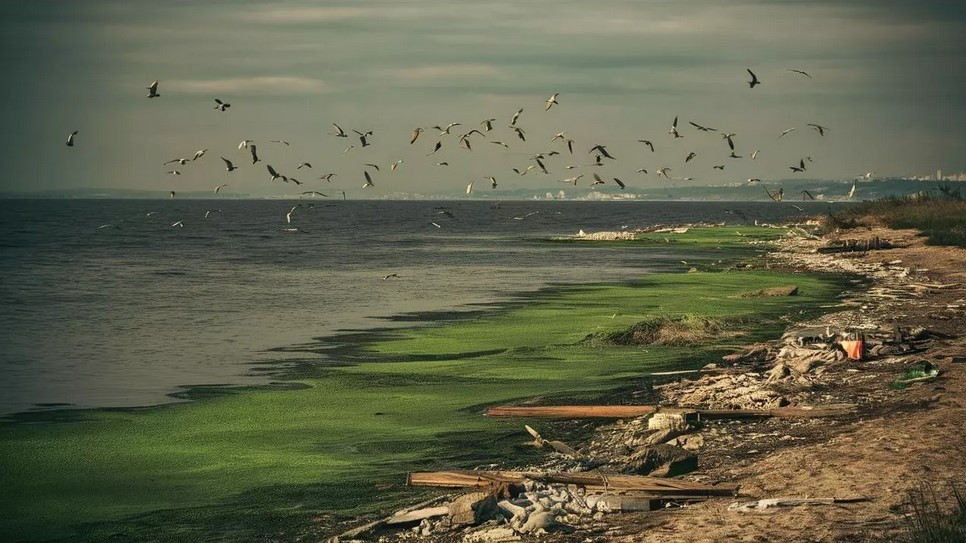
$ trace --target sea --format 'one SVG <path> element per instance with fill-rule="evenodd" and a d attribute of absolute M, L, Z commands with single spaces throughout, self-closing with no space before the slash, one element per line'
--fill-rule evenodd
<path fill-rule="evenodd" d="M 411 313 L 463 311 L 552 285 L 624 280 L 653 272 L 682 269 L 682 251 L 671 245 L 643 251 L 632 246 L 548 242 L 578 233 L 705 221 L 742 225 L 774 222 L 826 212 L 828 203 L 777 204 L 772 202 L 412 201 L 0 199 L 0 416 L 49 409 L 147 406 L 184 400 L 184 390 L 199 385 L 240 385 L 266 383 L 288 364 L 286 349 L 343 331 L 385 327 L 391 317 Z"/>

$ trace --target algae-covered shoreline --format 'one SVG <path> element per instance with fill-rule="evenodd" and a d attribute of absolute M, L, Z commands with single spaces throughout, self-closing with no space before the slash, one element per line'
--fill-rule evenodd
<path fill-rule="evenodd" d="M 215 394 L 196 402 L 145 409 L 88 411 L 73 422 L 7 423 L 0 426 L 0 454 L 5 468 L 0 481 L 8 491 L 0 501 L 9 539 L 126 540 L 250 540 L 326 530 L 339 518 L 369 514 L 419 497 L 403 487 L 401 474 L 411 469 L 466 467 L 508 461 L 526 462 L 535 453 L 522 445 L 516 424 L 479 416 L 482 406 L 533 396 L 584 400 L 636 382 L 649 371 L 697 367 L 724 353 L 729 347 L 772 336 L 783 327 L 782 318 L 806 317 L 832 301 L 843 285 L 838 278 L 784 274 L 762 270 L 718 271 L 708 261 L 698 273 L 649 274 L 629 283 L 560 286 L 481 313 L 448 319 L 429 326 L 375 331 L 327 354 L 355 359 L 351 366 L 300 365 L 297 377 L 285 388 L 244 389 L 239 394 Z M 742 329 L 745 334 L 695 346 L 604 346 L 583 340 L 589 335 L 623 330 L 649 318 L 688 315 L 713 318 Z M 780 299 L 740 298 L 741 293 L 792 282 L 799 286 L 798 296 Z M 749 254 L 733 248 L 717 250 L 713 235 L 693 248 L 726 259 Z"/>

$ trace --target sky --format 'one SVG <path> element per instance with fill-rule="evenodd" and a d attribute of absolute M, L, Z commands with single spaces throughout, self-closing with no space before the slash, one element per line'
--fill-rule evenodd
<path fill-rule="evenodd" d="M 778 180 L 796 175 L 818 179 L 850 179 L 870 171 L 879 176 L 909 176 L 966 170 L 966 3 L 954 0 L 734 0 L 491 0 L 480 2 L 432 0 L 276 1 L 6 0 L 0 4 L 0 58 L 5 76 L 0 89 L 0 159 L 4 165 L 0 192 L 94 188 L 203 192 L 226 182 L 225 194 L 297 194 L 303 190 L 346 191 L 351 197 L 459 193 L 473 180 L 476 192 L 490 190 L 484 176 L 494 176 L 502 189 L 554 187 L 586 192 L 593 172 L 609 182 L 620 177 L 631 190 L 668 184 L 719 185 L 754 178 Z M 514 174 L 530 165 L 532 154 L 560 151 L 545 162 L 551 173 Z M 332 137 L 333 121 L 348 130 L 373 131 L 369 147 L 361 148 L 357 137 Z M 494 117 L 494 131 L 470 137 L 472 152 L 458 147 L 458 137 Z M 413 128 L 461 122 L 445 137 L 428 128 L 413 145 L 408 142 Z M 688 121 L 735 134 L 737 160 L 718 133 L 696 131 Z M 603 144 L 616 159 L 596 168 L 589 147 Z M 306 184 L 270 183 L 266 164 Z M 253 166 L 238 142 L 253 139 L 263 161 Z M 526 143 L 507 127 L 511 116 L 520 108 Z M 186 165 L 162 165 L 166 160 L 191 156 L 201 148 L 208 154 Z M 573 156 L 552 136 L 563 131 L 575 141 Z M 808 172 L 793 175 L 789 166 L 808 156 Z M 158 79 L 160 98 L 148 99 L 146 86 Z M 746 67 L 755 71 L 762 85 L 749 89 Z M 364 168 L 371 170 L 375 187 L 362 190 Z M 693 179 L 667 181 L 654 173 L 669 166 L 673 177 Z M 214 110 L 214 97 L 232 104 L 226 113 Z M 667 134 L 675 115 L 683 139 Z M 806 126 L 808 122 L 830 127 L 824 137 Z M 220 155 L 233 161 L 240 169 L 226 173 Z M 557 92 L 559 104 L 545 112 L 545 100 Z M 576 189 L 560 181 L 584 173 Z M 78 130 L 74 148 L 64 145 L 68 133 Z M 337 174 L 329 183 L 316 178 L 329 171 Z M 653 154 L 638 139 L 654 141 Z M 444 147 L 426 157 L 438 140 Z M 811 78 L 787 70 L 805 70 Z"/>

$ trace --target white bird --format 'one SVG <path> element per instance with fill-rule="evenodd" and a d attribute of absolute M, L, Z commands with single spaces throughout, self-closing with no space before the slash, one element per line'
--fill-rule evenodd
<path fill-rule="evenodd" d="M 98 230 L 108 228 L 110 228 L 121 229 L 113 224 L 103 224 L 105 225 L 100 225 L 98 228 Z"/>
<path fill-rule="evenodd" d="M 485 179 L 489 180 L 491 183 L 491 188 L 493 189 L 497 188 L 498 185 L 496 180 L 495 177 L 491 176 L 486 176 Z"/>
<path fill-rule="evenodd" d="M 178 158 L 167 161 L 162 165 L 165 165 L 173 163 L 177 163 L 180 165 L 186 165 L 188 159 L 182 158 Z"/>
<path fill-rule="evenodd" d="M 204 217 L 204 218 L 208 218 L 211 213 L 220 212 L 222 211 L 220 209 L 216 209 L 214 210 L 206 210 Z"/>
<path fill-rule="evenodd" d="M 797 129 L 794 127 L 784 130 L 778 137 L 778 139 L 782 138 L 785 135 Z"/>
<path fill-rule="evenodd" d="M 436 163 L 436 166 L 449 166 L 449 163 L 444 161 L 445 162 L 440 162 Z"/>
<path fill-rule="evenodd" d="M 366 180 L 366 182 L 363 186 L 362 188 L 364 189 L 368 187 L 374 187 L 371 177 L 368 171 L 364 171 L 364 176 Z"/>
<path fill-rule="evenodd" d="M 854 196 L 856 189 L 856 184 L 857 183 L 853 182 L 852 186 L 847 196 L 848 199 L 850 199 Z"/>
<path fill-rule="evenodd" d="M 239 149 L 248 148 L 249 144 L 253 143 L 253 140 L 250 140 L 247 139 L 243 140 L 239 143 L 238 148 Z"/>
<path fill-rule="evenodd" d="M 221 184 L 215 187 L 214 192 L 217 195 L 223 187 L 227 186 L 228 185 L 226 182 L 225 184 Z"/>
<path fill-rule="evenodd" d="M 215 98 L 216 106 L 213 108 L 222 112 L 227 111 L 225 110 L 231 106 L 231 104 L 230 103 L 226 103 L 221 100 L 217 98 Z"/>
<path fill-rule="evenodd" d="M 207 147 L 206 149 L 197 150 L 192 159 L 192 161 L 194 161 L 202 157 L 208 151 Z"/>
<path fill-rule="evenodd" d="M 678 120 L 678 116 L 676 116 L 668 133 L 672 135 L 676 138 L 681 138 L 681 137 L 677 129 Z"/>
<path fill-rule="evenodd" d="M 74 138 L 77 133 L 78 135 L 78 131 L 72 131 L 74 132 L 70 133 L 66 141 L 66 145 L 69 147 L 73 147 L 74 145 Z"/>
<path fill-rule="evenodd" d="M 545 111 L 548 111 L 554 104 L 558 104 L 557 100 L 556 100 L 559 93 L 555 93 L 549 97 L 546 102 L 546 107 Z"/>
<path fill-rule="evenodd" d="M 480 124 L 484 129 L 485 132 L 490 132 L 493 128 L 492 123 L 497 120 L 495 119 L 487 119 L 483 121 Z"/>
<path fill-rule="evenodd" d="M 786 71 L 788 71 L 800 74 L 805 76 L 809 78 L 810 79 L 812 78 L 808 73 L 802 70 L 794 69 L 786 69 Z"/>
<path fill-rule="evenodd" d="M 667 167 L 662 167 L 664 168 L 659 168 L 655 173 L 659 176 L 664 176 L 665 178 L 669 178 L 668 173 L 672 169 Z"/>
<path fill-rule="evenodd" d="M 270 140 L 270 143 L 276 143 L 283 144 L 287 146 L 290 146 L 290 143 L 286 141 L 282 140 Z"/>
<path fill-rule="evenodd" d="M 170 198 L 175 198 L 176 194 L 176 192 L 174 191 L 170 191 Z"/>
<path fill-rule="evenodd" d="M 148 217 L 149 217 L 158 213 L 157 211 L 148 211 L 145 216 Z"/>
<path fill-rule="evenodd" d="M 512 118 L 510 124 L 511 127 L 515 125 L 519 117 L 525 109 L 521 108 L 512 116 Z"/>
<path fill-rule="evenodd" d="M 231 161 L 223 157 L 220 157 L 223 161 L 225 163 L 226 169 L 227 172 L 231 172 L 239 168 L 235 167 Z"/>
<path fill-rule="evenodd" d="M 509 145 L 501 141 L 490 141 L 490 143 L 502 146 L 507 149 L 509 149 Z"/>
<path fill-rule="evenodd" d="M 171 224 L 171 227 L 178 227 L 183 228 L 184 226 L 182 221 L 180 220 L 176 222 Z"/>
<path fill-rule="evenodd" d="M 161 96 L 157 91 L 159 83 L 160 81 L 156 80 L 147 87 L 149 91 L 148 98 L 153 98 Z"/>
<path fill-rule="evenodd" d="M 402 159 L 401 159 L 392 163 L 390 167 L 391 171 L 394 171 L 398 166 L 404 162 Z"/>
<path fill-rule="evenodd" d="M 354 148 L 355 148 L 355 146 L 350 144 L 350 145 L 345 148 L 343 152 L 343 154 L 345 154 L 350 150 Z"/>
<path fill-rule="evenodd" d="M 563 180 L 564 182 L 572 184 L 576 186 L 578 181 L 585 175 L 581 174 L 574 177 L 571 177 Z"/>
<path fill-rule="evenodd" d="M 471 194 L 473 191 L 473 186 L 474 182 L 472 181 L 467 185 L 466 190 L 466 194 Z"/>
<path fill-rule="evenodd" d="M 389 274 L 384 276 L 383 279 L 383 280 L 387 280 L 390 278 L 398 278 L 398 275 L 395 273 L 391 273 Z"/>
<path fill-rule="evenodd" d="M 752 160 L 755 160 L 760 150 L 758 149 L 757 149 L 753 151 L 751 155 Z"/>
<path fill-rule="evenodd" d="M 336 128 L 337 132 L 337 133 L 331 135 L 334 135 L 338 137 L 348 137 L 348 134 L 338 125 L 336 123 L 332 123 L 335 128 Z"/>
<path fill-rule="evenodd" d="M 182 175 L 180 174 L 182 173 L 178 170 L 170 170 L 172 171 L 167 171 L 166 173 L 178 176 Z"/>
<path fill-rule="evenodd" d="M 430 224 L 437 228 L 443 228 L 439 224 L 435 222 L 431 222 Z"/>
<path fill-rule="evenodd" d="M 863 177 L 867 180 L 871 179 L 872 177 L 876 172 L 866 172 Z"/>
<path fill-rule="evenodd" d="M 306 162 L 302 162 L 297 166 L 297 170 L 298 170 L 304 167 L 312 168 L 312 166 L 310 163 Z"/>
<path fill-rule="evenodd" d="M 316 191 L 305 191 L 307 192 L 302 192 L 301 195 L 306 195 L 319 196 L 328 198 L 328 196 L 323 193 Z"/>
<path fill-rule="evenodd" d="M 289 225 L 291 223 L 291 219 L 292 215 L 294 212 L 299 206 L 293 206 L 286 215 L 286 221 Z"/>
<path fill-rule="evenodd" d="M 334 173 L 328 173 L 324 175 L 318 178 L 318 179 L 322 180 L 326 180 L 327 182 L 331 182 L 332 177 L 333 177 L 338 174 Z"/>

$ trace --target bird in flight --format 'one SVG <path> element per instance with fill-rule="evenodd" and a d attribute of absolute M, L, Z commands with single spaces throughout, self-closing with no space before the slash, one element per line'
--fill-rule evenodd
<path fill-rule="evenodd" d="M 716 129 L 708 127 L 703 126 L 693 122 L 689 121 L 689 125 L 690 124 L 696 128 L 701 131 L 717 131 Z"/>
<path fill-rule="evenodd" d="M 526 141 L 525 135 L 524 137 L 525 132 L 524 130 L 518 127 L 512 126 L 514 127 L 510 127 L 515 131 L 517 135 L 522 141 Z"/>
<path fill-rule="evenodd" d="M 320 192 L 316 191 L 305 191 L 307 192 L 302 192 L 301 195 L 308 195 L 325 197 L 327 198 L 328 196 Z"/>
<path fill-rule="evenodd" d="M 239 150 L 245 148 L 246 148 L 251 144 L 253 143 L 253 140 L 250 140 L 246 139 L 244 140 L 243 140 L 239 143 L 238 148 Z"/>
<path fill-rule="evenodd" d="M 785 135 L 797 129 L 794 127 L 784 130 L 778 137 L 778 139 L 782 138 Z"/>
<path fill-rule="evenodd" d="M 714 165 L 713 168 L 714 169 L 722 170 L 722 172 L 725 168 L 725 166 L 723 165 Z"/>
<path fill-rule="evenodd" d="M 173 163 L 177 163 L 180 165 L 186 165 L 188 159 L 182 158 L 178 158 L 167 161 L 162 165 L 165 165 Z"/>
<path fill-rule="evenodd" d="M 229 184 L 225 183 L 227 184 L 221 184 L 215 187 L 214 191 L 214 195 L 215 193 L 217 195 L 223 187 L 227 186 Z"/>
<path fill-rule="evenodd" d="M 486 176 L 485 179 L 489 180 L 491 184 L 491 188 L 493 189 L 497 188 L 498 185 L 496 180 L 495 177 L 491 176 Z"/>
<path fill-rule="evenodd" d="M 642 173 L 647 174 L 648 172 L 649 171 L 645 168 L 641 168 L 635 171 L 638 173 Z"/>
<path fill-rule="evenodd" d="M 400 160 L 394 161 L 390 166 L 391 171 L 394 171 L 398 166 L 404 162 L 401 158 Z"/>
<path fill-rule="evenodd" d="M 399 276 L 395 273 L 391 273 L 389 274 L 384 276 L 383 279 L 383 280 L 387 280 L 391 278 L 398 278 Z"/>
<path fill-rule="evenodd" d="M 779 190 L 774 194 L 769 192 L 767 187 L 764 187 L 765 190 L 770 199 L 776 202 L 781 202 L 783 199 L 783 195 L 784 193 L 783 188 L 779 188 Z"/>
<path fill-rule="evenodd" d="M 422 127 L 418 127 L 413 130 L 413 131 L 411 135 L 410 142 L 410 144 L 413 144 L 417 139 L 421 133 L 422 133 L 423 129 Z"/>
<path fill-rule="evenodd" d="M 752 160 L 755 160 L 760 150 L 761 149 L 757 149 L 753 151 L 751 155 Z"/>
<path fill-rule="evenodd" d="M 229 103 L 224 102 L 218 98 L 213 99 L 216 103 L 214 109 L 218 110 L 222 112 L 225 112 L 227 108 L 231 107 L 231 104 Z"/>
<path fill-rule="evenodd" d="M 181 175 L 181 172 L 178 170 L 171 170 L 166 172 L 167 173 L 172 175 L 179 176 Z"/>
<path fill-rule="evenodd" d="M 449 163 L 444 161 L 445 162 L 440 162 L 436 163 L 436 166 L 449 166 Z"/>
<path fill-rule="evenodd" d="M 807 190 L 802 189 L 804 190 L 801 191 L 802 196 L 802 200 L 805 202 L 806 198 L 810 200 L 815 200 L 815 197 Z"/>
<path fill-rule="evenodd" d="M 679 133 L 677 129 L 678 119 L 678 117 L 676 116 L 668 133 L 672 135 L 676 138 L 680 138 L 682 137 Z"/>
<path fill-rule="evenodd" d="M 512 116 L 510 124 L 511 127 L 515 126 L 516 123 L 518 119 L 524 110 L 525 109 L 521 108 Z"/>
<path fill-rule="evenodd" d="M 342 138 L 348 137 L 347 133 L 338 125 L 336 123 L 332 123 L 334 127 L 335 127 L 337 131 L 334 135 L 337 137 L 344 137 Z"/>
<path fill-rule="evenodd" d="M 226 171 L 229 172 L 239 169 L 238 168 L 234 166 L 232 162 L 224 157 L 219 157 L 222 159 L 226 166 Z"/>
<path fill-rule="evenodd" d="M 171 190 L 169 194 L 171 199 L 175 198 L 176 194 L 176 192 Z"/>
<path fill-rule="evenodd" d="M 595 150 L 601 154 L 602 156 L 613 160 L 615 158 L 606 151 L 606 147 L 602 145 L 598 144 L 588 150 L 588 153 L 594 152 Z"/>
<path fill-rule="evenodd" d="M 636 140 L 639 142 L 649 147 L 652 153 L 654 152 L 654 147 L 652 142 L 648 140 Z"/>
<path fill-rule="evenodd" d="M 582 174 L 579 175 L 574 177 L 568 178 L 563 180 L 563 182 L 572 184 L 576 187 L 578 180 L 585 176 Z"/>
<path fill-rule="evenodd" d="M 509 145 L 501 141 L 490 141 L 490 143 L 500 145 L 507 149 L 509 149 Z"/>
<path fill-rule="evenodd" d="M 429 153 L 425 156 L 430 156 L 434 154 L 440 150 L 442 146 L 441 141 L 437 141 L 432 152 Z"/>
<path fill-rule="evenodd" d="M 171 227 L 178 227 L 183 228 L 184 226 L 182 221 L 180 220 L 173 223 L 172 222 Z"/>
<path fill-rule="evenodd" d="M 752 79 L 752 80 L 748 82 L 750 88 L 754 88 L 755 86 L 760 84 L 760 82 L 755 74 L 750 69 L 746 69 L 749 74 L 751 75 Z"/>
<path fill-rule="evenodd" d="M 289 224 L 291 223 L 291 219 L 292 215 L 294 212 L 299 206 L 293 206 L 286 215 L 285 217 L 286 219 L 286 223 Z"/>
<path fill-rule="evenodd" d="M 267 165 L 267 169 L 269 173 L 271 176 L 271 181 L 275 181 L 279 179 L 284 177 L 275 170 L 271 165 Z"/>
<path fill-rule="evenodd" d="M 362 132 L 356 131 L 358 130 L 353 130 L 359 137 L 361 143 L 361 147 L 365 147 L 371 145 L 367 140 L 369 136 L 373 135 L 373 131 Z"/>
<path fill-rule="evenodd" d="M 215 213 L 220 212 L 222 211 L 220 209 L 217 209 L 213 210 L 206 210 L 204 217 L 204 218 L 208 218 L 211 213 Z"/>
<path fill-rule="evenodd" d="M 195 161 L 203 156 L 208 151 L 207 147 L 206 149 L 197 150 L 192 159 L 192 161 Z"/>
<path fill-rule="evenodd" d="M 555 93 L 549 97 L 546 102 L 546 107 L 545 111 L 548 111 L 553 105 L 558 104 L 557 99 L 557 95 L 558 97 L 559 93 Z"/>
<path fill-rule="evenodd" d="M 685 163 L 691 162 L 690 161 L 697 156 L 695 152 L 691 152 L 686 156 Z"/>
<path fill-rule="evenodd" d="M 288 141 L 280 140 L 270 140 L 270 143 L 277 143 L 282 144 L 288 146 L 290 146 L 290 143 Z"/>
<path fill-rule="evenodd" d="M 467 195 L 468 194 L 471 194 L 473 191 L 473 186 L 474 182 L 472 180 L 467 186 L 465 191 Z"/>
<path fill-rule="evenodd" d="M 252 159 L 252 164 L 259 162 L 259 159 L 257 155 L 256 146 L 253 142 L 248 145 Z"/>
<path fill-rule="evenodd" d="M 856 182 L 855 184 L 854 180 L 851 188 L 847 196 L 848 199 L 854 198 L 853 197 L 856 191 Z"/>
<path fill-rule="evenodd" d="M 664 176 L 664 177 L 669 179 L 668 172 L 670 172 L 672 168 L 666 167 L 662 167 L 664 168 L 659 168 L 655 173 L 659 176 Z"/>
<path fill-rule="evenodd" d="M 819 132 L 821 136 L 824 136 L 824 132 L 830 128 L 817 124 L 810 123 L 806 125 L 811 127 L 815 130 Z"/>
<path fill-rule="evenodd" d="M 618 185 L 623 191 L 625 188 L 625 184 L 619 179 L 615 177 L 613 179 Z"/>
<path fill-rule="evenodd" d="M 732 138 L 737 134 L 733 133 L 724 133 L 723 132 L 722 137 L 727 140 L 729 147 L 732 151 L 735 149 L 733 140 Z"/>
<path fill-rule="evenodd" d="M 312 168 L 312 166 L 310 163 L 306 162 L 303 162 L 299 164 L 296 169 L 298 170 L 303 168 L 304 167 Z"/>
<path fill-rule="evenodd" d="M 326 182 L 331 182 L 332 177 L 333 177 L 338 174 L 334 173 L 328 173 L 324 175 L 319 177 L 318 179 L 328 181 Z"/>
<path fill-rule="evenodd" d="M 805 76 L 809 78 L 810 79 L 812 78 L 808 73 L 802 70 L 794 69 L 786 69 L 786 71 L 797 73 Z"/>
<path fill-rule="evenodd" d="M 74 145 L 74 138 L 78 133 L 78 131 L 72 131 L 67 138 L 66 143 L 67 147 L 73 147 Z"/>
<path fill-rule="evenodd" d="M 363 186 L 363 190 L 364 189 L 368 187 L 374 187 L 371 177 L 368 171 L 364 171 L 364 175 L 366 182 Z"/>
<path fill-rule="evenodd" d="M 799 166 L 789 166 L 789 167 L 792 171 L 797 173 L 804 172 L 806 169 L 804 162 L 804 159 L 800 159 L 800 163 Z"/>
<path fill-rule="evenodd" d="M 484 129 L 485 132 L 490 132 L 493 128 L 492 123 L 496 121 L 496 119 L 487 119 L 483 121 L 480 124 Z"/>
<path fill-rule="evenodd" d="M 376 169 L 374 170 L 380 171 L 380 167 L 376 164 L 371 163 L 367 163 L 363 165 Z"/>
<path fill-rule="evenodd" d="M 155 98 L 161 96 L 157 91 L 159 83 L 160 81 L 156 80 L 147 87 L 149 93 L 148 98 Z"/>

